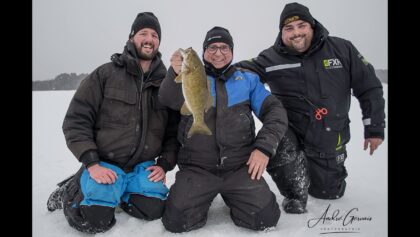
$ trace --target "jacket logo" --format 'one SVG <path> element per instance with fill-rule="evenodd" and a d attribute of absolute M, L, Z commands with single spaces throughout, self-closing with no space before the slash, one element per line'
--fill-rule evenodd
<path fill-rule="evenodd" d="M 210 37 L 209 39 L 206 40 L 208 41 L 212 41 L 210 40 L 222 38 L 222 36 L 213 36 L 214 37 Z"/>
<path fill-rule="evenodd" d="M 365 56 L 363 56 L 359 53 L 357 56 L 361 59 L 363 63 L 367 66 L 369 63 L 364 57 Z"/>
<path fill-rule="evenodd" d="M 332 58 L 334 59 L 325 59 L 323 60 L 323 64 L 325 68 L 326 69 L 330 69 L 343 68 L 341 61 L 337 58 Z"/>
<path fill-rule="evenodd" d="M 346 158 L 344 153 L 341 154 L 340 153 L 337 157 L 336 155 L 336 160 L 337 164 L 339 164 L 343 162 L 344 162 L 345 158 Z"/>

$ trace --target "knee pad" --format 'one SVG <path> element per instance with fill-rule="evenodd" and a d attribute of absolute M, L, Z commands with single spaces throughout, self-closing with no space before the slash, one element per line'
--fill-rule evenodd
<path fill-rule="evenodd" d="M 263 230 L 267 228 L 276 226 L 280 217 L 281 212 L 275 196 L 276 195 L 272 194 L 272 199 L 266 207 L 259 212 L 256 216 L 256 224 L 255 229 L 258 230 Z"/>
<path fill-rule="evenodd" d="M 309 166 L 310 180 L 309 193 L 311 196 L 322 199 L 336 199 L 341 198 L 344 194 L 346 186 L 346 182 L 345 180 L 348 175 L 343 161 L 338 162 L 335 156 L 331 158 L 308 158 Z M 344 152 L 342 153 L 344 158 L 346 157 Z"/>
<path fill-rule="evenodd" d="M 308 189 L 310 195 L 316 198 L 323 199 L 327 199 L 331 200 L 340 198 L 344 195 L 346 186 L 346 182 L 344 179 L 339 185 L 333 188 L 329 187 L 318 187 L 311 184 L 309 187 L 309 191 Z"/>
<path fill-rule="evenodd" d="M 154 220 L 162 217 L 165 205 L 165 201 L 157 198 L 146 197 L 146 196 L 135 194 L 131 194 L 127 204 L 125 201 L 120 204 L 121 208 L 130 215 L 137 218 L 141 219 L 150 220 Z"/>
<path fill-rule="evenodd" d="M 272 198 L 268 204 L 262 209 L 257 213 L 252 216 L 246 216 L 248 217 L 243 216 L 241 217 L 235 216 L 231 214 L 232 219 L 237 226 L 243 227 L 254 230 L 264 230 L 268 228 L 276 226 L 280 217 L 281 212 L 279 206 L 277 202 L 274 194 L 272 194 Z"/>
<path fill-rule="evenodd" d="M 207 213 L 203 214 L 199 214 L 200 216 L 196 218 L 198 216 L 189 217 L 184 213 L 178 209 L 174 205 L 170 205 L 170 203 L 166 203 L 164 213 L 161 220 L 166 230 L 174 233 L 178 233 L 185 232 L 201 228 L 206 224 L 207 218 Z"/>
<path fill-rule="evenodd" d="M 104 232 L 110 229 L 114 226 L 116 222 L 114 214 L 114 208 L 102 206 L 79 206 L 81 207 L 64 206 L 64 213 L 69 224 L 69 225 L 77 230 L 85 233 L 94 234 Z"/>
<path fill-rule="evenodd" d="M 115 208 L 104 206 L 93 205 L 91 206 L 80 206 L 80 211 L 82 215 L 85 219 L 92 230 L 97 233 L 98 232 L 105 232 L 105 231 L 110 229 L 115 223 L 115 218 L 114 211 L 115 213 Z"/>

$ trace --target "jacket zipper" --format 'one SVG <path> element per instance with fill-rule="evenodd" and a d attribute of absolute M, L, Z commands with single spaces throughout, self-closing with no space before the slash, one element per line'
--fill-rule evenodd
<path fill-rule="evenodd" d="M 217 90 L 218 84 L 220 89 L 223 90 L 225 89 L 225 85 L 221 78 L 215 78 L 216 104 L 216 142 L 219 148 L 219 155 L 217 159 L 217 165 L 215 165 L 219 168 L 222 168 L 224 164 L 224 160 L 228 157 L 222 155 L 222 150 L 224 150 L 223 146 L 220 142 L 217 136 L 218 136 L 218 134 L 220 139 L 223 135 L 222 134 L 217 132 L 219 130 L 218 127 L 219 127 L 217 124 L 218 120 L 220 123 L 219 117 L 223 116 L 217 113 L 223 109 L 223 102 L 221 97 L 223 96 L 220 94 L 224 92 Z"/>
<path fill-rule="evenodd" d="M 140 82 L 135 82 L 137 83 L 135 84 L 140 83 L 140 90 L 138 86 L 137 87 L 137 88 L 139 96 L 139 102 L 138 111 L 139 111 L 138 115 L 140 120 L 141 120 L 142 125 L 140 129 L 140 124 L 136 124 L 136 129 L 140 130 L 140 143 L 136 150 L 134 151 L 130 160 L 128 160 L 124 167 L 128 164 L 130 164 L 130 161 L 135 157 L 137 153 L 142 151 L 145 144 L 145 139 L 146 133 L 144 128 L 146 127 L 147 119 L 147 115 L 145 118 L 143 115 L 143 119 L 140 119 L 141 115 L 142 117 L 142 106 L 141 106 L 143 102 L 142 96 L 144 83 L 150 76 L 152 72 L 152 69 L 149 73 L 148 76 L 145 81 L 144 79 L 144 75 L 143 71 L 138 64 L 137 67 L 140 75 Z"/>

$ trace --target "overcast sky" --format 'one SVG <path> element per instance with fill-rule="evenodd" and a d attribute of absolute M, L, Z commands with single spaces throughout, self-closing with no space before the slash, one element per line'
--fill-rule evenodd
<path fill-rule="evenodd" d="M 193 47 L 201 56 L 202 50 L 202 42 L 207 31 L 217 25 L 227 28 L 232 34 L 235 46 L 234 51 L 234 62 L 256 56 L 259 52 L 273 44 L 279 31 L 279 16 L 285 4 L 292 1 L 270 0 L 146 0 L 37 0 L 33 0 L 33 80 L 41 80 L 52 79 L 60 73 L 89 73 L 99 66 L 109 61 L 112 54 L 123 50 L 133 21 L 138 12 L 151 11 L 157 16 L 160 22 L 162 31 L 162 39 L 160 47 L 165 65 L 169 67 L 169 59 L 174 50 L 180 48 Z M 330 35 L 344 38 L 351 41 L 356 47 L 376 69 L 388 69 L 388 9 L 387 0 L 302 0 L 298 2 L 309 7 L 311 14 L 329 30 Z"/>

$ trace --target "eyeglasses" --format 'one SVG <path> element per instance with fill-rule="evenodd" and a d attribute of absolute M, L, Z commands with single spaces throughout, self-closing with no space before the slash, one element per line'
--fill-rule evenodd
<path fill-rule="evenodd" d="M 219 51 L 223 54 L 226 54 L 230 52 L 231 48 L 231 47 L 227 45 L 223 45 L 219 47 L 214 45 L 210 45 L 212 46 L 208 46 L 207 49 L 209 53 L 214 54 L 216 53 L 219 48 L 221 50 Z"/>

